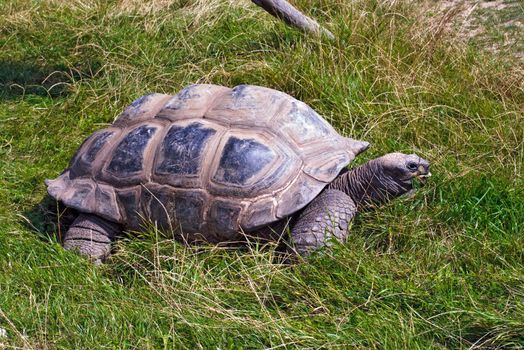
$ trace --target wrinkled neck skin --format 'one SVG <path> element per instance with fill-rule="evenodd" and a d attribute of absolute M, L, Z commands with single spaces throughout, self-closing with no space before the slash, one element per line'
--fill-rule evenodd
<path fill-rule="evenodd" d="M 347 194 L 355 203 L 359 211 L 370 209 L 385 203 L 411 190 L 411 181 L 407 181 L 393 178 L 385 172 L 379 159 L 374 159 L 361 166 L 343 173 L 336 178 L 327 188 L 339 190 Z"/>

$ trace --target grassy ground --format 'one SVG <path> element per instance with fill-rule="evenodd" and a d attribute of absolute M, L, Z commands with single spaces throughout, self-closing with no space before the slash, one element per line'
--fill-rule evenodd
<path fill-rule="evenodd" d="M 190 0 L 48 1 L 0 1 L 0 348 L 53 349 L 135 349 L 376 348 L 380 349 L 477 348 L 524 348 L 524 328 L 524 75 L 521 63 L 454 43 L 442 23 L 446 17 L 421 17 L 416 5 L 405 2 L 313 0 L 295 2 L 335 32 L 336 42 L 321 42 L 303 37 L 245 1 Z M 93 266 L 74 254 L 65 252 L 53 237 L 57 227 L 45 219 L 39 204 L 45 196 L 44 178 L 54 178 L 64 167 L 82 140 L 93 131 L 111 122 L 127 103 L 148 92 L 175 93 L 184 86 L 197 81 L 231 86 L 242 83 L 258 84 L 285 91 L 306 102 L 331 121 L 341 133 L 369 141 L 374 145 L 358 162 L 395 150 L 417 153 L 433 162 L 433 180 L 411 199 L 401 199 L 379 211 L 362 215 L 355 221 L 349 242 L 312 257 L 305 263 L 287 267 L 274 262 L 272 248 L 237 251 L 211 248 L 188 249 L 152 230 L 139 238 L 121 240 L 114 257 L 105 266 Z"/>
<path fill-rule="evenodd" d="M 469 42 L 480 50 L 488 50 L 500 55 L 512 55 L 523 61 L 524 57 L 524 3 L 519 0 L 446 0 L 438 2 L 438 6 L 431 4 L 430 11 L 440 10 L 447 13 L 448 16 L 454 18 L 451 22 L 453 29 L 463 41 Z"/>

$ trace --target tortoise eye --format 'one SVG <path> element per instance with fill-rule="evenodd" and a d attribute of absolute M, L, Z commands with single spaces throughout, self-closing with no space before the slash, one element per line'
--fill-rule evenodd
<path fill-rule="evenodd" d="M 414 171 L 418 169 L 418 165 L 414 162 L 409 162 L 408 164 L 407 162 L 407 167 L 410 171 Z"/>

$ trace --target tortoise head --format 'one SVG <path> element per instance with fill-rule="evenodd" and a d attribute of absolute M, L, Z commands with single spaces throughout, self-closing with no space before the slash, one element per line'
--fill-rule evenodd
<path fill-rule="evenodd" d="M 429 169 L 429 162 L 415 154 L 391 153 L 370 161 L 361 166 L 344 173 L 339 176 L 330 184 L 329 188 L 336 189 L 344 192 L 352 198 L 360 209 L 363 209 L 379 205 L 408 192 L 413 189 L 413 179 L 419 179 L 423 184 L 427 177 L 431 176 Z"/>
<path fill-rule="evenodd" d="M 426 180 L 431 174 L 429 170 L 430 165 L 428 161 L 415 154 L 390 153 L 374 160 L 379 169 L 378 175 L 376 180 L 381 183 L 381 184 L 389 195 L 395 197 L 404 194 L 413 188 L 413 180 L 417 179 L 423 184 L 425 184 Z"/>

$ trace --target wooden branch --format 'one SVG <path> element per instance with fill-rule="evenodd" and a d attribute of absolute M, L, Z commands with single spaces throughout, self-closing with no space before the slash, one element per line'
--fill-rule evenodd
<path fill-rule="evenodd" d="M 305 15 L 287 1 L 285 0 L 252 0 L 252 2 L 261 7 L 272 15 L 283 20 L 288 24 L 308 33 L 316 35 L 324 35 L 330 39 L 334 39 L 334 35 L 329 31 L 321 26 L 314 20 Z"/>

